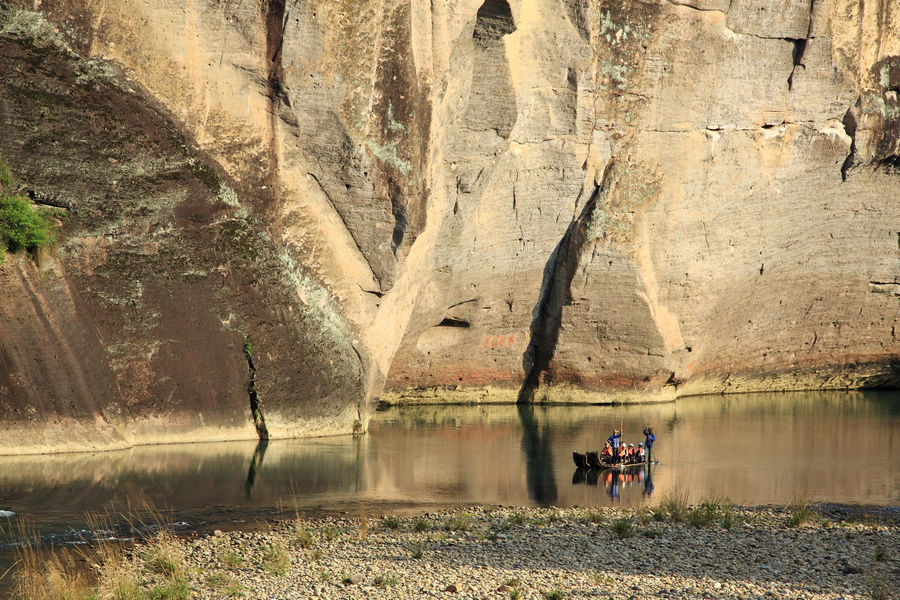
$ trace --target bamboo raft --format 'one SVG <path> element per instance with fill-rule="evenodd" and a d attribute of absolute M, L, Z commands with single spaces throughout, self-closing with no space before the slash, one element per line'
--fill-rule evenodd
<path fill-rule="evenodd" d="M 582 469 L 623 469 L 646 464 L 646 461 L 641 461 L 625 463 L 609 463 L 601 459 L 598 452 L 594 451 L 590 451 L 582 453 L 573 450 L 573 459 L 577 468 Z"/>

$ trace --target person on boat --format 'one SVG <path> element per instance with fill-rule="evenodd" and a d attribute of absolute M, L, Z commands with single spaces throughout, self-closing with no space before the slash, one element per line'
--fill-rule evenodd
<path fill-rule="evenodd" d="M 638 448 L 638 456 L 639 462 L 643 463 L 645 458 L 645 452 L 644 445 L 643 443 L 639 443 Z"/>
<path fill-rule="evenodd" d="M 627 447 L 624 443 L 620 446 L 619 453 L 619 461 L 624 464 L 627 463 Z"/>
<path fill-rule="evenodd" d="M 647 462 L 650 463 L 652 459 L 652 448 L 656 438 L 652 427 L 648 427 L 643 430 L 643 434 L 645 435 L 645 441 L 644 446 L 646 450 Z"/>
<path fill-rule="evenodd" d="M 628 446 L 628 462 L 630 463 L 634 463 L 635 461 L 635 455 L 636 453 L 635 448 L 633 443 L 629 443 Z"/>
<path fill-rule="evenodd" d="M 612 447 L 609 441 L 607 441 L 602 451 L 601 456 L 602 460 L 608 463 L 613 463 L 613 454 Z"/>
<path fill-rule="evenodd" d="M 612 451 L 613 462 L 617 462 L 619 458 L 619 451 L 621 432 L 614 428 L 612 435 L 608 438 L 607 442 L 610 444 Z"/>

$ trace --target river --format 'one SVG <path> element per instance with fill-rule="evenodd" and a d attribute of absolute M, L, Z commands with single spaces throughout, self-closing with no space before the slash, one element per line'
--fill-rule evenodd
<path fill-rule="evenodd" d="M 162 513 L 164 519 L 186 529 L 252 526 L 254 521 L 287 512 L 372 514 L 422 512 L 461 504 L 634 506 L 657 503 L 669 494 L 687 497 L 690 502 L 727 498 L 742 505 L 785 504 L 800 500 L 882 505 L 900 504 L 900 392 L 807 392 L 695 397 L 664 404 L 625 406 L 423 406 L 393 407 L 377 412 L 365 436 L 271 441 L 265 446 L 252 442 L 150 446 L 101 453 L 0 457 L 0 516 L 6 548 L 0 556 L 0 573 L 11 563 L 10 547 L 25 524 L 56 545 L 76 543 L 87 536 L 87 514 L 106 515 L 103 520 L 122 524 L 124 515 L 142 515 L 149 506 Z M 657 436 L 653 469 L 635 468 L 624 474 L 578 472 L 571 451 L 598 449 L 614 427 L 623 429 L 625 442 L 643 442 L 642 428 L 653 425 Z"/>

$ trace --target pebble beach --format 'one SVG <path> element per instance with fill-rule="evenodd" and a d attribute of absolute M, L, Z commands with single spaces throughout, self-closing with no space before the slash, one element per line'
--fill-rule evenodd
<path fill-rule="evenodd" d="M 524 508 L 483 506 L 408 517 L 365 515 L 289 519 L 268 524 L 255 531 L 213 531 L 168 541 L 171 551 L 184 561 L 187 584 L 195 598 L 299 599 L 304 598 L 375 598 L 546 599 L 573 598 L 631 599 L 881 599 L 897 598 L 900 581 L 900 516 L 897 508 L 866 509 L 842 506 L 786 507 L 741 507 L 713 503 L 696 507 L 664 505 L 653 508 Z M 146 565 L 134 564 L 145 571 L 144 586 L 158 585 L 164 575 L 146 572 Z M 133 562 L 146 562 L 147 551 L 138 544 L 131 553 Z"/>

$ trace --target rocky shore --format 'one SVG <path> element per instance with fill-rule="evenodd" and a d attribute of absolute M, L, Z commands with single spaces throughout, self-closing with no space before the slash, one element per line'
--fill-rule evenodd
<path fill-rule="evenodd" d="M 178 569 L 190 596 L 206 599 L 232 597 L 268 599 L 321 598 L 506 598 L 517 599 L 570 598 L 639 599 L 643 598 L 828 599 L 897 598 L 900 576 L 900 512 L 895 508 L 867 510 L 853 507 L 817 506 L 743 508 L 717 502 L 691 508 L 670 499 L 658 507 L 637 509 L 477 507 L 410 517 L 351 515 L 340 517 L 290 519 L 250 532 L 216 531 L 186 539 L 168 538 L 162 550 L 159 541 L 136 547 L 130 560 L 141 563 L 143 587 L 161 586 L 175 572 L 147 566 L 166 563 L 157 554 L 183 566 Z"/>

